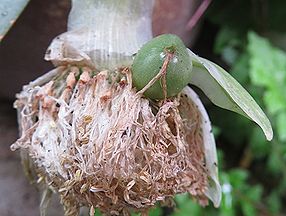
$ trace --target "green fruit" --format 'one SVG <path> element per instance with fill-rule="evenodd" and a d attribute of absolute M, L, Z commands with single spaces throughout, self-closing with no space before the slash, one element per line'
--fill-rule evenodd
<path fill-rule="evenodd" d="M 135 57 L 131 68 L 132 70 L 132 78 L 134 87 L 138 90 L 140 90 L 146 86 L 152 78 L 154 78 L 159 72 L 162 67 L 168 53 L 173 55 L 172 56 L 167 67 L 166 74 L 167 97 L 171 97 L 176 95 L 190 82 L 191 78 L 192 62 L 188 54 L 187 50 L 185 46 L 180 38 L 174 35 L 170 34 L 165 34 L 154 38 L 142 46 L 142 47 L 138 52 Z M 144 94 L 147 97 L 151 99 L 164 99 L 164 93 L 162 85 L 162 78 L 155 82 Z"/>

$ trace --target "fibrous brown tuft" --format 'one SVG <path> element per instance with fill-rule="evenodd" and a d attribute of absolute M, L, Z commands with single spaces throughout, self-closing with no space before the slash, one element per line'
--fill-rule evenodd
<path fill-rule="evenodd" d="M 131 73 L 127 70 L 115 72 L 102 71 L 97 73 L 86 67 L 81 68 L 68 66 L 58 68 L 26 86 L 19 95 L 15 105 L 19 113 L 19 120 L 22 137 L 10 147 L 14 150 L 21 149 L 27 152 L 34 165 L 38 181 L 60 194 L 67 215 L 77 215 L 81 206 L 87 206 L 100 209 L 105 215 L 128 215 L 130 211 L 145 212 L 157 202 L 172 198 L 175 194 L 187 192 L 196 198 L 203 205 L 207 204 L 206 192 L 208 185 L 208 172 L 206 164 L 201 112 L 191 98 L 184 94 L 160 103 L 148 100 L 132 88 Z"/>

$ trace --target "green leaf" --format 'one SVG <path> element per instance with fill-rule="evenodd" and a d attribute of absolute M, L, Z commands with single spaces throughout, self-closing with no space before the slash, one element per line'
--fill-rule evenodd
<path fill-rule="evenodd" d="M 255 204 L 259 201 L 261 200 L 263 189 L 260 185 L 257 185 L 253 186 L 249 187 L 251 188 L 247 188 L 247 194 L 245 194 L 245 198 L 246 199 L 242 200 L 242 207 L 243 215 L 248 216 L 256 216 L 257 214 L 257 208 Z"/>
<path fill-rule="evenodd" d="M 102 215 L 98 208 L 96 208 L 95 211 L 94 216 L 101 216 Z"/>
<path fill-rule="evenodd" d="M 262 110 L 255 101 L 245 89 L 228 73 L 224 69 L 212 62 L 206 59 L 199 57 L 189 50 L 189 54 L 193 62 L 192 79 L 191 83 L 197 86 L 203 90 L 203 91 L 215 105 L 238 113 L 245 116 L 253 121 L 259 125 L 262 129 L 268 141 L 273 138 L 273 133 L 272 128 L 270 122 Z"/>
<path fill-rule="evenodd" d="M 189 194 L 185 193 L 183 194 L 176 195 L 175 200 L 177 204 L 178 208 L 176 209 L 172 215 L 173 216 L 182 216 L 197 215 L 201 215 L 203 211 L 202 210 L 202 209 L 198 204 L 191 200 Z"/>
<path fill-rule="evenodd" d="M 256 216 L 257 214 L 255 207 L 253 204 L 247 201 L 243 201 L 245 202 L 242 202 L 242 206 L 240 207 L 242 207 L 243 215 L 248 216 Z"/>
<path fill-rule="evenodd" d="M 280 113 L 279 113 L 276 124 L 277 124 L 277 128 L 279 139 L 280 140 L 284 142 L 286 141 L 286 132 L 285 134 L 286 128 L 286 112 L 282 112 Z"/>
<path fill-rule="evenodd" d="M 249 172 L 248 174 L 247 170 L 241 169 L 234 169 L 230 171 L 229 172 L 229 180 L 231 184 L 233 187 L 234 188 L 241 188 L 242 185 L 244 185 L 244 183 L 247 179 L 249 176 Z"/>
<path fill-rule="evenodd" d="M 278 144 L 276 143 L 270 143 L 273 145 L 272 147 L 272 151 L 270 155 L 269 156 L 267 163 L 268 168 L 270 172 L 276 176 L 279 176 L 281 173 L 281 167 L 283 167 L 283 160 L 281 160 L 280 150 L 279 147 L 281 147 L 276 145 Z M 276 146 L 274 146 L 275 144 Z"/>
<path fill-rule="evenodd" d="M 239 82 L 244 84 L 248 83 L 249 79 L 249 55 L 246 53 L 244 53 L 240 55 L 239 56 L 234 64 L 232 65 L 231 72 L 230 72 L 233 77 Z"/>
<path fill-rule="evenodd" d="M 239 36 L 238 32 L 231 28 L 223 26 L 219 31 L 216 37 L 215 42 L 214 49 L 215 53 L 219 54 L 223 52 L 227 47 L 232 48 L 234 48 L 240 45 L 241 41 L 241 39 Z"/>
<path fill-rule="evenodd" d="M 280 112 L 284 110 L 286 110 L 286 104 L 284 99 L 284 95 L 279 92 L 280 91 L 271 90 L 270 91 L 266 91 L 263 98 L 266 106 L 271 114 L 275 114 Z"/>
<path fill-rule="evenodd" d="M 266 39 L 259 36 L 253 32 L 249 32 L 248 37 L 249 44 L 247 48 L 250 56 L 250 76 L 254 84 L 265 87 L 270 87 L 275 88 L 273 87 L 279 86 L 283 87 L 285 83 L 286 79 L 286 72 L 285 74 L 286 66 L 286 56 L 285 52 L 272 46 L 270 42 Z"/>
<path fill-rule="evenodd" d="M 268 197 L 267 200 L 267 205 L 269 209 L 272 214 L 270 215 L 280 215 L 278 214 L 281 209 L 282 205 L 281 201 L 282 201 L 279 196 L 279 193 L 276 191 L 274 189 Z"/>
<path fill-rule="evenodd" d="M 0 5 L 0 43 L 1 41 L 10 28 L 14 23 L 18 17 L 29 1 L 30 0 L 1 0 Z"/>
<path fill-rule="evenodd" d="M 162 207 L 161 209 L 158 205 L 158 207 L 153 208 L 150 210 L 149 211 L 148 215 L 151 216 L 158 216 L 162 215 L 162 211 L 163 213 L 162 209 Z"/>
<path fill-rule="evenodd" d="M 271 152 L 271 147 L 265 140 L 262 133 L 258 128 L 254 128 L 251 134 L 250 140 L 250 144 L 251 150 L 253 154 L 253 157 L 257 159 L 260 158 L 262 158 L 266 156 Z"/>
<path fill-rule="evenodd" d="M 248 33 L 248 41 L 249 39 L 248 47 L 250 66 L 250 74 L 251 80 L 254 84 L 262 87 L 266 89 L 263 99 L 268 109 L 271 114 L 277 114 L 281 112 L 285 112 L 286 108 L 286 94 L 285 96 L 286 88 L 286 53 L 279 49 L 272 46 L 268 40 L 259 36 L 253 32 Z"/>

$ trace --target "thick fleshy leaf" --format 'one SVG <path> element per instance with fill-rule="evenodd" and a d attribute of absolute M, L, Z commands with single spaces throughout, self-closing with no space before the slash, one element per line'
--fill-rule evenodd
<path fill-rule="evenodd" d="M 1 41 L 10 28 L 14 23 L 18 17 L 29 1 L 30 0 L 1 0 L 0 3 L 0 43 Z"/>
<path fill-rule="evenodd" d="M 212 62 L 196 55 L 191 51 L 189 49 L 189 54 L 192 59 L 193 63 L 192 80 L 191 84 L 198 86 L 209 98 L 214 104 L 218 106 L 238 113 L 245 116 L 253 121 L 259 125 L 262 129 L 268 141 L 273 138 L 273 133 L 272 128 L 270 122 L 267 117 L 249 93 L 228 73 L 224 69 Z"/>

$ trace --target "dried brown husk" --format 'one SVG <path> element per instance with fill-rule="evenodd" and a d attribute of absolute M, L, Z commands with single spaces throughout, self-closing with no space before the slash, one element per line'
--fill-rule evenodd
<path fill-rule="evenodd" d="M 208 135 L 213 139 L 209 131 L 205 134 L 210 127 L 209 120 L 202 112 L 202 105 L 197 103 L 195 93 L 188 87 L 179 96 L 160 102 L 150 101 L 135 91 L 132 87 L 130 70 L 126 69 L 111 72 L 107 71 L 98 72 L 86 67 L 61 66 L 26 86 L 18 96 L 14 106 L 18 109 L 20 126 L 22 137 L 10 147 L 14 150 L 21 149 L 27 152 L 32 162 L 38 183 L 60 194 L 62 203 L 65 208 L 65 215 L 77 215 L 81 206 L 87 206 L 100 209 L 105 215 L 128 215 L 130 211 L 145 212 L 159 201 L 164 202 L 176 194 L 187 192 L 205 206 L 208 202 L 207 196 L 212 199 L 210 180 L 215 183 L 214 191 L 218 190 L 217 173 L 216 162 L 215 148 L 209 160 L 210 148 L 214 148 L 213 143 L 209 145 Z"/>

